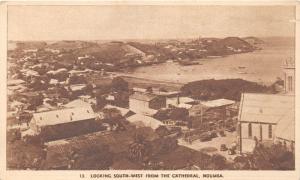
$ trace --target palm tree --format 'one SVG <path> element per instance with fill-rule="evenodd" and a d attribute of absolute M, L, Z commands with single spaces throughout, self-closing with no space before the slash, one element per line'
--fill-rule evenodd
<path fill-rule="evenodd" d="M 135 135 L 135 141 L 133 143 L 129 145 L 129 158 L 132 160 L 137 161 L 141 161 L 145 160 L 145 159 L 150 152 L 150 148 L 148 143 L 142 135 Z"/>

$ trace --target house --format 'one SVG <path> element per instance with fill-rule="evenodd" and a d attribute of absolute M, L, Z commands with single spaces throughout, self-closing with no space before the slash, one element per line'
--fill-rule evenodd
<path fill-rule="evenodd" d="M 134 92 L 145 93 L 147 92 L 147 89 L 145 88 L 133 87 L 132 89 Z"/>
<path fill-rule="evenodd" d="M 295 139 L 295 100 L 293 95 L 279 94 L 265 94 L 247 93 L 243 93 L 241 99 L 238 123 L 239 121 L 239 131 L 238 133 L 239 149 L 241 153 L 247 153 L 253 151 L 254 146 L 257 142 L 266 143 L 282 142 L 290 147 L 294 147 Z"/>
<path fill-rule="evenodd" d="M 96 98 L 94 98 L 89 95 L 83 95 L 79 96 L 79 100 L 80 98 L 81 100 L 90 104 L 96 104 Z"/>
<path fill-rule="evenodd" d="M 226 116 L 226 115 L 230 115 L 230 111 L 229 110 L 235 103 L 235 101 L 227 99 L 215 99 L 217 100 L 206 101 L 202 101 L 200 102 L 200 106 L 207 112 L 208 109 L 215 111 L 219 111 L 223 117 L 220 117 L 224 120 Z M 189 112 L 192 114 L 194 113 L 193 109 Z"/>
<path fill-rule="evenodd" d="M 80 99 L 76 99 L 76 100 L 71 101 L 66 104 L 62 105 L 62 106 L 67 108 L 82 107 L 90 107 L 91 105 L 91 104 Z"/>
<path fill-rule="evenodd" d="M 151 93 L 155 95 L 167 97 L 165 98 L 172 98 L 176 97 L 181 93 L 178 91 L 168 91 L 157 88 L 152 88 L 151 87 L 152 91 Z M 147 93 L 148 90 L 145 88 L 134 87 L 132 88 L 133 92 L 143 93 Z"/>
<path fill-rule="evenodd" d="M 154 130 L 158 128 L 160 126 L 164 126 L 164 124 L 160 121 L 154 118 L 140 114 L 136 114 L 131 116 L 125 119 L 131 123 L 134 124 L 138 127 L 149 127 L 153 129 Z"/>
<path fill-rule="evenodd" d="M 257 142 L 265 143 L 278 143 L 280 142 L 287 146 L 292 151 L 294 151 L 295 137 L 295 65 L 292 60 L 286 60 L 283 66 L 284 82 L 284 94 L 262 94 L 246 93 L 242 94 L 241 99 L 238 119 L 239 125 L 238 141 L 240 153 L 252 152 Z"/>
<path fill-rule="evenodd" d="M 181 106 L 185 106 L 185 104 L 194 103 L 195 101 L 195 100 L 189 97 L 178 97 L 180 96 L 175 97 L 177 96 L 173 97 L 175 96 L 167 98 L 166 102 L 167 106 L 173 106 L 177 107 Z M 190 105 L 189 107 L 191 107 Z"/>
<path fill-rule="evenodd" d="M 38 113 L 34 113 L 29 125 L 30 129 L 34 131 L 36 134 L 40 134 L 46 141 L 60 139 L 74 136 L 91 132 L 97 131 L 97 126 L 95 123 L 95 118 L 96 116 L 91 106 L 87 106 L 83 107 L 79 107 L 60 109 L 52 111 L 42 112 Z"/>
<path fill-rule="evenodd" d="M 163 91 L 160 89 L 156 89 L 158 90 L 154 89 L 153 92 L 153 94 L 157 95 L 164 96 L 167 98 L 170 98 L 179 96 L 180 92 L 181 91 Z"/>
<path fill-rule="evenodd" d="M 133 112 L 129 109 L 124 108 L 116 106 L 114 106 L 109 104 L 105 106 L 104 105 L 104 109 L 110 109 L 114 108 L 120 111 L 120 112 L 123 118 L 124 116 L 125 118 L 130 116 L 134 114 L 134 112 Z"/>
<path fill-rule="evenodd" d="M 84 94 L 87 86 L 86 84 L 73 84 L 68 87 L 68 88 L 72 95 L 75 96 L 79 96 Z"/>
<path fill-rule="evenodd" d="M 178 104 L 180 105 L 177 107 L 185 108 L 189 110 L 189 115 L 191 118 L 192 127 L 195 128 L 201 127 L 204 128 L 210 123 L 213 124 L 219 123 L 218 124 L 220 128 L 226 127 L 224 126 L 229 123 L 226 122 L 232 121 L 231 120 L 233 116 L 237 115 L 237 110 L 232 109 L 232 108 L 236 102 L 231 100 L 225 99 L 215 99 L 217 100 L 203 101 L 202 101 L 198 103 L 195 102 Z"/>
<path fill-rule="evenodd" d="M 153 114 L 158 110 L 165 107 L 166 105 L 166 98 L 148 93 L 135 93 L 129 97 L 129 109 L 136 113 L 149 114 Z"/>

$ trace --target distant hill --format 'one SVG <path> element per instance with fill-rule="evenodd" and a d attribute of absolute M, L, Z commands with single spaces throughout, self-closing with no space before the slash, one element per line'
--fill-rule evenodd
<path fill-rule="evenodd" d="M 64 40 L 66 41 L 58 41 L 47 45 L 46 48 L 62 50 L 73 50 L 83 48 L 91 47 L 97 45 L 96 43 L 84 41 L 68 41 Z"/>
<path fill-rule="evenodd" d="M 135 48 L 140 50 L 148 55 L 150 55 L 149 54 L 158 56 L 158 59 L 163 59 L 174 58 L 169 50 L 166 49 L 162 46 L 161 45 L 149 44 L 137 42 L 128 42 L 129 45 L 135 47 Z"/>
<path fill-rule="evenodd" d="M 240 38 L 236 37 L 228 37 L 223 39 L 222 38 L 219 42 L 218 40 L 218 43 L 225 46 L 229 46 L 231 47 L 245 49 L 245 48 L 252 49 L 252 46 L 246 41 Z"/>
<path fill-rule="evenodd" d="M 227 38 L 215 40 L 217 39 L 215 39 L 209 43 L 208 42 L 206 47 L 207 51 L 207 54 L 210 55 L 228 55 L 238 53 L 250 52 L 255 50 L 256 48 L 252 45 L 246 41 L 240 38 L 236 37 L 227 37 Z"/>
<path fill-rule="evenodd" d="M 25 50 L 32 49 L 38 49 L 45 48 L 47 45 L 47 43 L 43 41 L 19 41 L 15 42 L 16 47 L 19 49 L 27 49 Z"/>
<path fill-rule="evenodd" d="M 108 43 L 99 44 L 92 46 L 79 49 L 78 49 L 73 53 L 78 56 L 91 55 L 95 57 L 98 60 L 102 62 L 109 63 L 113 63 L 113 64 L 118 62 L 126 56 L 126 55 L 131 54 L 139 54 L 143 56 L 145 53 L 142 51 L 128 44 L 121 42 L 110 42 Z"/>
<path fill-rule="evenodd" d="M 244 39 L 237 37 L 228 37 L 226 38 L 202 38 L 186 40 L 165 40 L 153 42 L 133 42 L 111 41 L 110 42 L 104 41 L 90 41 L 68 40 L 52 42 L 17 42 L 17 47 L 23 49 L 55 49 L 60 50 L 59 54 L 53 55 L 55 59 L 66 64 L 80 63 L 82 65 L 88 64 L 90 68 L 98 65 L 100 69 L 115 66 L 114 69 L 122 67 L 134 67 L 144 65 L 148 65 L 159 62 L 164 62 L 170 59 L 175 60 L 192 60 L 190 61 L 201 59 L 210 56 L 223 56 L 240 53 L 251 52 L 257 49 L 253 44 L 248 42 L 249 40 L 257 42 L 260 40 L 253 37 L 248 37 Z M 78 58 L 79 57 L 85 57 L 83 58 Z"/>
<path fill-rule="evenodd" d="M 264 41 L 256 37 L 250 36 L 248 37 L 246 37 L 242 38 L 242 39 L 252 45 L 254 45 L 263 44 L 264 42 Z"/>

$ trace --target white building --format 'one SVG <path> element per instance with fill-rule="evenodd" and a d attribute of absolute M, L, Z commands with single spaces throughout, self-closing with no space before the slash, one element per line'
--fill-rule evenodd
<path fill-rule="evenodd" d="M 283 94 L 268 94 L 246 93 L 242 94 L 241 99 L 239 113 L 239 128 L 238 139 L 240 146 L 239 150 L 242 153 L 252 152 L 255 146 L 256 142 L 269 143 L 274 143 L 281 142 L 286 145 L 293 150 L 295 141 L 295 98 L 294 94 L 295 90 L 295 68 L 293 63 L 287 61 L 284 67 L 285 93 Z"/>
<path fill-rule="evenodd" d="M 58 128 L 63 128 L 76 123 L 78 128 L 83 127 L 82 124 L 88 121 L 94 121 L 96 116 L 91 106 L 84 106 L 86 107 L 82 107 L 68 108 L 51 111 L 36 113 L 34 113 L 29 125 L 31 130 L 33 130 L 36 134 L 40 134 L 43 130 L 44 129 L 48 127 L 53 127 L 53 129 Z"/>
<path fill-rule="evenodd" d="M 161 96 L 154 95 L 149 93 L 135 93 L 129 97 L 129 109 L 136 113 L 151 115 L 155 113 L 160 109 L 166 107 L 166 98 Z"/>
<path fill-rule="evenodd" d="M 252 152 L 256 140 L 263 143 L 274 142 L 279 141 L 286 141 L 286 143 L 291 144 L 295 143 L 294 130 L 295 117 L 294 115 L 295 111 L 294 96 L 280 94 L 276 95 L 270 94 L 243 93 L 241 99 L 239 115 L 239 135 L 240 151 L 243 153 L 248 152 Z"/>

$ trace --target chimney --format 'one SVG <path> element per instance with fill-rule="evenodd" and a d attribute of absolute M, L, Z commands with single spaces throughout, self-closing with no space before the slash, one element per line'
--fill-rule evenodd
<path fill-rule="evenodd" d="M 180 103 L 180 98 L 178 94 L 177 96 L 177 105 L 181 104 Z"/>

